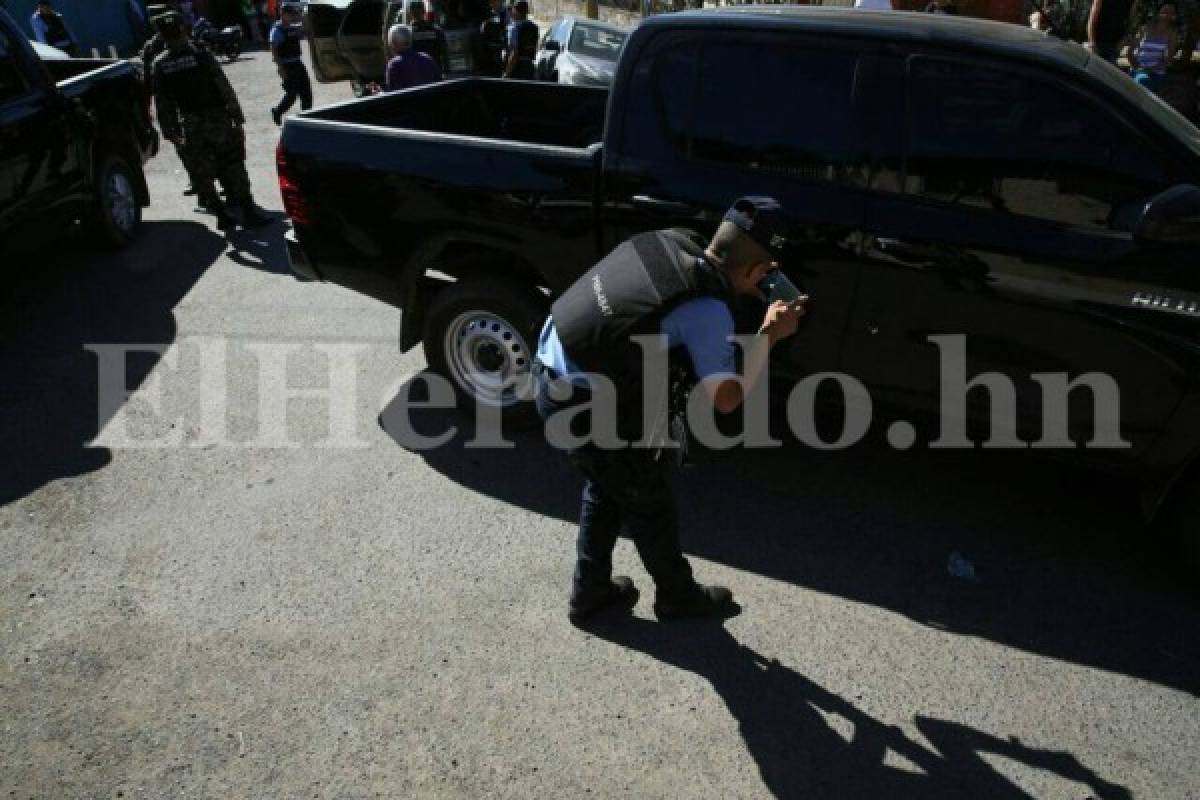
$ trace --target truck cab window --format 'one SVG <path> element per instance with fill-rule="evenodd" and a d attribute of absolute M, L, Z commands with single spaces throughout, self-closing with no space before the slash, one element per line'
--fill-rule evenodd
<path fill-rule="evenodd" d="M 851 106 L 857 54 L 850 51 L 779 44 L 718 42 L 703 47 L 690 154 L 695 159 L 731 164 L 813 180 L 842 181 L 855 158 L 852 139 Z"/>
<path fill-rule="evenodd" d="M 1153 146 L 1128 129 L 1120 120 L 1082 95 L 1025 74 L 960 63 L 921 58 L 910 62 L 910 121 L 907 165 L 908 191 L 938 201 L 1026 216 L 1064 225 L 1128 231 L 1145 200 L 1172 184 L 1169 169 L 1157 159 Z"/>

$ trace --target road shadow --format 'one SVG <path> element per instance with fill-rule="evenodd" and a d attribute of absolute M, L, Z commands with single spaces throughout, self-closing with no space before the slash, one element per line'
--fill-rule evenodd
<path fill-rule="evenodd" d="M 88 473 L 106 466 L 112 460 L 108 449 L 85 447 L 112 417 L 98 409 L 97 356 L 87 345 L 120 343 L 171 344 L 177 332 L 173 309 L 224 250 L 225 241 L 199 222 L 181 221 L 145 222 L 139 239 L 120 253 L 102 253 L 75 236 L 54 244 L 54 253 L 17 254 L 6 258 L 6 291 L 0 302 L 0 440 L 0 505 L 5 505 L 58 478 Z M 160 359 L 156 353 L 135 353 L 127 361 L 126 388 L 138 388 Z"/>
<path fill-rule="evenodd" d="M 226 254 L 231 261 L 245 267 L 282 275 L 293 275 L 298 280 L 306 280 L 292 273 L 284 239 L 287 217 L 282 212 L 266 211 L 266 215 L 272 218 L 271 224 L 255 229 L 238 229 L 227 236 L 227 241 L 230 248 Z"/>
<path fill-rule="evenodd" d="M 1133 500 L 1117 481 L 1022 453 L 892 450 L 875 434 L 846 451 L 822 452 L 792 444 L 779 449 L 698 454 L 699 463 L 681 476 L 678 497 L 686 553 L 806 588 L 899 612 L 922 624 L 1073 663 L 1136 677 L 1196 695 L 1200 690 L 1200 602 L 1189 585 L 1162 565 L 1162 557 L 1141 531 Z M 563 455 L 546 444 L 540 430 L 508 435 L 516 446 L 507 450 L 470 448 L 474 424 L 453 410 L 421 409 L 410 411 L 412 432 L 400 424 L 411 385 L 405 385 L 381 415 L 380 423 L 398 444 L 420 454 L 432 468 L 469 489 L 550 517 L 575 521 L 581 484 Z M 437 435 L 454 428 L 457 433 L 445 446 L 423 450 L 413 437 Z M 974 579 L 958 577 L 948 568 L 955 557 L 974 566 Z M 411 398 L 421 400 L 424 382 L 420 380 Z"/>
<path fill-rule="evenodd" d="M 845 699 L 825 689 L 798 672 L 737 642 L 720 623 L 707 621 L 661 624 L 634 617 L 611 617 L 588 630 L 598 638 L 647 655 L 670 666 L 694 673 L 709 682 L 738 724 L 741 737 L 757 765 L 764 785 L 778 798 L 921 798 L 980 797 L 998 800 L 1033 797 L 990 766 L 979 754 L 1001 756 L 1031 768 L 1088 786 L 1096 800 L 1120 800 L 1133 797 L 1127 789 L 1104 779 L 1068 753 L 1030 748 L 1013 739 L 1002 739 L 956 723 L 918 716 L 914 724 L 932 747 L 908 738 L 901 729 L 881 723 Z M 847 739 L 826 720 L 839 716 L 853 732 Z"/>

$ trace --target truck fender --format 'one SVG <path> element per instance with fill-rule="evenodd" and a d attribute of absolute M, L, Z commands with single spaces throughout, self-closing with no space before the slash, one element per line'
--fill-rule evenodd
<path fill-rule="evenodd" d="M 1142 518 L 1147 527 L 1153 527 L 1158 524 L 1183 487 L 1192 476 L 1200 471 L 1200 448 L 1197 448 L 1185 462 L 1167 481 L 1156 483 L 1143 489 L 1141 497 Z"/>
<path fill-rule="evenodd" d="M 534 274 L 533 269 L 519 261 L 510 242 L 502 238 L 474 232 L 450 231 L 430 237 L 415 250 L 403 267 L 400 278 L 400 295 L 403 299 L 400 338 L 400 350 L 405 353 L 420 343 L 423 337 L 425 314 L 432 296 L 444 281 L 427 277 L 428 270 L 436 269 L 450 277 L 460 279 L 489 266 L 488 262 L 507 262 L 513 266 L 520 265 L 513 274 Z M 444 256 L 449 249 L 461 251 L 453 263 L 448 263 Z M 469 253 L 477 254 L 479 263 L 473 264 Z"/>

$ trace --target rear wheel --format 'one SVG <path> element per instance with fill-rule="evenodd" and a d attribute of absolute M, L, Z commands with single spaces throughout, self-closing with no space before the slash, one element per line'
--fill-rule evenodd
<path fill-rule="evenodd" d="M 136 189 L 137 183 L 136 173 L 126 160 L 118 156 L 112 155 L 103 158 L 97 172 L 95 207 L 88 226 L 94 238 L 105 246 L 119 248 L 128 245 L 137 235 L 140 229 L 142 212 Z"/>
<path fill-rule="evenodd" d="M 473 413 L 479 405 L 499 410 L 505 423 L 520 427 L 532 426 L 538 420 L 532 399 L 531 374 L 538 334 L 547 314 L 547 301 L 536 291 L 501 281 L 484 279 L 459 282 L 436 295 L 428 311 L 424 335 L 424 350 L 429 366 L 450 381 L 458 395 L 460 408 Z"/>

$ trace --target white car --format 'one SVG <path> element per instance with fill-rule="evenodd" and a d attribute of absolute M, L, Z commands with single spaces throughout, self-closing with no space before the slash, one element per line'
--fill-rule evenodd
<path fill-rule="evenodd" d="M 70 56 L 62 50 L 43 43 L 31 40 L 30 43 L 33 49 L 40 59 L 45 60 L 69 60 Z"/>
<path fill-rule="evenodd" d="M 567 16 L 552 24 L 543 38 L 535 60 L 537 79 L 565 84 L 606 87 L 612 84 L 618 56 L 629 34 L 629 30 L 612 24 Z"/>

